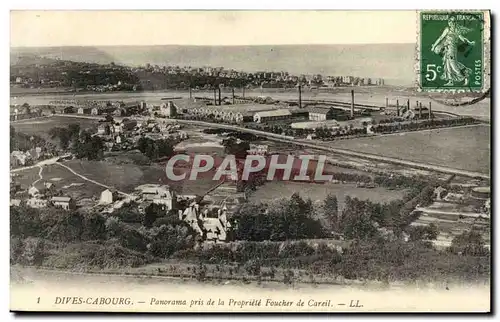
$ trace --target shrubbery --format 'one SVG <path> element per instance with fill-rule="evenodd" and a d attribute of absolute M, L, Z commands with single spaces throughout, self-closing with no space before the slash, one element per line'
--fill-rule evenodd
<path fill-rule="evenodd" d="M 236 227 L 235 232 L 236 239 L 250 241 L 262 241 L 267 240 L 276 241 L 280 241 L 296 239 L 315 238 L 323 237 L 325 233 L 321 224 L 317 219 L 314 219 L 314 212 L 311 200 L 304 201 L 298 194 L 294 194 L 289 200 L 283 199 L 273 204 L 247 204 L 243 206 L 233 218 L 233 227 Z"/>

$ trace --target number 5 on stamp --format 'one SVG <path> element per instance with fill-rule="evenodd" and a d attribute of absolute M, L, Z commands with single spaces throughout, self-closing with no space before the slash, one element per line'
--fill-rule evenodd
<path fill-rule="evenodd" d="M 419 89 L 423 91 L 436 92 L 447 92 L 466 91 L 481 92 L 485 91 L 489 75 L 485 64 L 489 64 L 489 45 L 486 49 L 484 44 L 489 43 L 489 12 L 473 11 L 422 11 L 418 13 L 419 31 L 417 72 Z"/>

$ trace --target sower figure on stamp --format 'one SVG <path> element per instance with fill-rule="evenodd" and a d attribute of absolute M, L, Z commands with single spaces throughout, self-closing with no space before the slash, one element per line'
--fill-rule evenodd
<path fill-rule="evenodd" d="M 457 60 L 458 48 L 464 44 L 468 46 L 472 46 L 476 43 L 467 39 L 462 35 L 472 30 L 472 29 L 456 24 L 454 16 L 448 20 L 448 26 L 443 31 L 440 37 L 433 43 L 431 50 L 437 54 L 442 55 L 443 63 L 443 73 L 440 78 L 448 82 L 443 86 L 453 86 L 455 82 L 464 82 L 465 87 L 469 81 L 469 76 L 472 70 Z"/>

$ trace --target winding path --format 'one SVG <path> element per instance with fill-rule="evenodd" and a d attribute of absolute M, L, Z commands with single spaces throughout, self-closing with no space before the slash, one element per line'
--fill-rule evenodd
<path fill-rule="evenodd" d="M 43 179 L 42 173 L 43 171 L 43 166 L 39 165 L 38 165 L 39 169 L 39 174 L 38 172 L 39 179 L 35 180 L 32 184 L 33 186 L 41 180 Z"/>
<path fill-rule="evenodd" d="M 116 192 L 131 199 L 135 198 L 133 196 L 124 192 L 116 190 L 115 188 L 108 186 L 94 180 L 90 179 L 89 178 L 78 173 L 69 167 L 59 162 L 54 163 L 66 169 L 75 175 L 87 181 L 105 188 L 108 189 L 112 189 L 118 191 Z"/>

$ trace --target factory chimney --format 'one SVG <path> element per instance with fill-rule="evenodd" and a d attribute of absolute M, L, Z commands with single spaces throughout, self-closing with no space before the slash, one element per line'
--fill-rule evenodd
<path fill-rule="evenodd" d="M 410 103 L 410 99 L 408 99 L 407 102 L 407 109 L 409 112 L 410 109 L 410 105 L 411 107 Z"/>
<path fill-rule="evenodd" d="M 232 89 L 232 103 L 234 106 L 235 102 L 235 97 L 234 86 Z"/>
<path fill-rule="evenodd" d="M 355 118 L 354 117 L 354 90 L 351 90 L 351 114 L 350 112 L 351 116 L 351 119 Z"/>
<path fill-rule="evenodd" d="M 400 116 L 399 105 L 399 101 L 397 98 L 396 103 L 396 108 L 397 116 L 399 117 Z"/>
<path fill-rule="evenodd" d="M 385 105 L 386 109 L 389 107 L 388 98 L 387 96 L 385 99 Z"/>
<path fill-rule="evenodd" d="M 301 89 L 302 87 L 299 83 L 298 87 L 299 93 L 299 108 L 302 108 L 302 100 Z"/>

